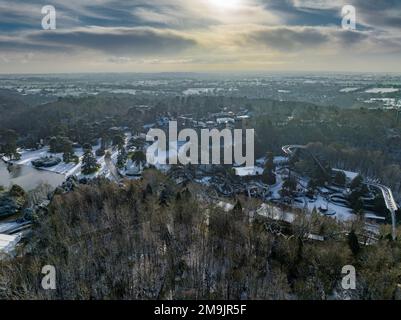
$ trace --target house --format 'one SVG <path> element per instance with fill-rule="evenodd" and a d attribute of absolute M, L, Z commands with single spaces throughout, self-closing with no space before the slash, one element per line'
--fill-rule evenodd
<path fill-rule="evenodd" d="M 216 120 L 217 124 L 221 125 L 222 124 L 235 123 L 235 120 L 232 118 L 224 117 L 226 118 L 217 118 Z"/>
<path fill-rule="evenodd" d="M 17 244 L 21 239 L 21 235 L 20 234 L 12 235 L 0 234 L 0 254 L 5 253 L 5 254 L 9 254 L 13 252 L 14 249 Z M 1 260 L 1 256 L 0 258 Z"/>
<path fill-rule="evenodd" d="M 263 173 L 263 168 L 255 166 L 251 166 L 253 167 L 234 167 L 235 173 L 237 176 L 244 177 L 250 177 L 261 176 Z"/>

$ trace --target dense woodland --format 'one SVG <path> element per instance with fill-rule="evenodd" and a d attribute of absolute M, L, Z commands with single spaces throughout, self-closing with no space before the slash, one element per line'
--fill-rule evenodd
<path fill-rule="evenodd" d="M 208 192 L 197 185 L 176 186 L 158 171 L 146 170 L 142 181 L 126 181 L 120 185 L 101 179 L 86 185 L 80 185 L 72 192 L 55 195 L 47 211 L 35 217 L 32 239 L 25 248 L 25 254 L 14 259 L 0 261 L 0 298 L 59 299 L 284 299 L 334 299 L 350 297 L 356 299 L 393 299 L 399 295 L 397 285 L 401 279 L 401 243 L 391 241 L 387 230 L 383 229 L 381 238 L 376 244 L 369 246 L 361 245 L 362 224 L 357 221 L 351 224 L 340 224 L 331 219 L 314 213 L 307 216 L 302 212 L 290 226 L 254 214 L 259 203 L 238 198 L 234 210 L 226 212 L 210 203 L 201 195 Z M 341 289 L 342 267 L 349 264 L 355 265 L 357 272 L 357 289 L 345 292 Z M 56 266 L 57 275 L 57 289 L 45 291 L 41 287 L 41 268 L 48 264 Z M 326 236 L 325 242 L 307 240 L 307 235 L 311 232 Z"/>
<path fill-rule="evenodd" d="M 142 124 L 154 122 L 159 116 L 168 115 L 172 116 L 183 115 L 191 116 L 197 119 L 207 118 L 211 114 L 220 111 L 225 107 L 229 110 L 247 109 L 252 116 L 249 127 L 256 129 L 256 156 L 261 157 L 268 151 L 281 156 L 281 146 L 288 144 L 311 144 L 321 157 L 333 167 L 360 172 L 364 175 L 373 178 L 378 178 L 384 183 L 390 186 L 397 197 L 401 197 L 401 115 L 395 110 L 371 109 L 362 108 L 348 109 L 332 106 L 319 106 L 303 102 L 277 101 L 265 99 L 196 96 L 182 97 L 157 97 L 145 95 L 104 95 L 74 98 L 60 98 L 56 101 L 32 106 L 14 96 L 5 96 L 0 94 L 1 117 L 0 122 L 0 153 L 10 153 L 16 146 L 35 147 L 40 140 L 49 143 L 52 138 L 57 137 L 61 140 L 65 138 L 78 144 L 92 143 L 99 138 L 114 139 L 108 130 L 114 126 L 127 127 L 134 131 L 143 131 Z M 153 108 L 139 113 L 136 106 L 146 105 Z"/>
<path fill-rule="evenodd" d="M 345 224 L 315 213 L 293 212 L 298 216 L 293 224 L 287 225 L 256 215 L 257 200 L 239 197 L 233 210 L 227 213 L 211 203 L 200 186 L 191 185 L 178 187 L 165 176 L 155 170 L 146 170 L 142 180 L 118 184 L 98 179 L 71 192 L 54 195 L 47 210 L 36 216 L 31 238 L 17 259 L 0 261 L 0 298 L 117 299 L 189 299 L 328 299 L 351 297 L 357 299 L 391 299 L 399 296 L 398 285 L 401 281 L 401 244 L 390 240 L 388 226 L 384 226 L 378 242 L 369 246 L 364 246 L 364 232 L 361 221 Z M 164 97 L 109 95 L 75 98 L 64 98 L 42 104 L 30 104 L 13 96 L 0 96 L 0 154 L 18 158 L 17 147 L 35 148 L 41 140 L 56 151 L 68 154 L 73 142 L 89 148 L 98 138 L 117 145 L 121 137 L 112 135 L 111 127 L 127 127 L 133 131 L 143 131 L 142 124 L 154 122 L 161 115 L 185 115 L 201 119 L 226 108 L 230 110 L 248 109 L 251 118 L 249 126 L 256 129 L 256 157 L 282 155 L 281 146 L 288 144 L 308 144 L 310 150 L 329 166 L 361 172 L 365 176 L 379 179 L 392 188 L 397 197 L 401 195 L 401 121 L 394 110 L 347 109 L 296 102 L 283 102 L 261 99 L 214 97 Z M 345 293 L 341 288 L 341 268 L 349 263 L 357 268 L 357 290 Z M 57 291 L 41 290 L 41 268 L 49 263 L 57 269 Z M 325 241 L 312 241 L 306 236 L 310 233 L 325 236 Z M 151 106 L 144 112 L 138 112 L 137 106 Z M 266 170 L 266 180 L 273 178 Z"/>

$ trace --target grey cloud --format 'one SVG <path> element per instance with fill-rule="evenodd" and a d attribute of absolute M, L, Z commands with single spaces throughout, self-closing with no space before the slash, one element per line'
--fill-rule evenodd
<path fill-rule="evenodd" d="M 357 22 L 361 25 L 366 25 L 376 29 L 383 29 L 390 28 L 401 29 L 401 0 L 323 0 L 292 0 L 294 10 L 299 9 L 325 9 L 327 10 L 336 9 L 340 14 L 342 6 L 347 4 L 352 5 L 356 8 L 357 18 Z M 276 0 L 269 0 L 266 2 L 274 1 Z"/>
<path fill-rule="evenodd" d="M 314 46 L 322 44 L 328 41 L 328 36 L 314 29 L 310 28 L 300 28 L 296 29 L 284 28 L 275 28 L 271 29 L 266 29 L 254 32 L 248 35 L 248 41 L 255 43 L 264 45 L 280 50 L 295 50 L 306 47 L 310 46 Z"/>
<path fill-rule="evenodd" d="M 32 52 L 57 53 L 61 51 L 59 46 L 51 45 L 52 44 L 36 43 L 28 42 L 24 39 L 5 37 L 0 37 L 0 52 L 18 52 L 22 53 L 27 52 Z M 72 50 L 65 48 L 62 51 L 64 52 Z"/>
<path fill-rule="evenodd" d="M 344 46 L 353 46 L 357 45 L 363 41 L 371 39 L 370 38 L 368 33 L 346 30 L 337 30 L 332 32 L 331 31 L 330 37 L 341 45 Z"/>
<path fill-rule="evenodd" d="M 309 49 L 315 49 L 321 46 L 328 45 L 339 47 L 353 47 L 366 41 L 370 41 L 372 35 L 366 32 L 352 31 L 343 30 L 339 28 L 297 27 L 282 27 L 280 28 L 267 28 L 247 33 L 243 36 L 242 41 L 249 45 L 260 45 L 268 47 L 274 50 L 283 51 L 293 51 Z"/>
<path fill-rule="evenodd" d="M 339 8 L 346 4 L 352 5 L 356 8 L 357 20 L 357 24 L 360 26 L 367 26 L 373 29 L 391 32 L 401 29 L 401 1 L 397 0 L 337 0 L 330 3 Z M 308 3 L 308 0 L 296 0 L 302 3 Z"/>
<path fill-rule="evenodd" d="M 176 32 L 165 30 L 159 30 L 151 28 L 88 28 L 66 31 L 45 31 L 29 33 L 25 35 L 22 39 L 10 41 L 4 40 L 0 44 L 0 48 L 11 50 L 15 48 L 23 49 L 24 47 L 39 50 L 49 48 L 63 52 L 66 50 L 72 50 L 76 51 L 89 49 L 99 51 L 110 54 L 122 55 L 126 54 L 133 55 L 174 54 L 196 45 L 195 41 Z"/>

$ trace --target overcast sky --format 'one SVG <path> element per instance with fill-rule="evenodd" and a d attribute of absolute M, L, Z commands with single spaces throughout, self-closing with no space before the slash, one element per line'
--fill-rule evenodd
<path fill-rule="evenodd" d="M 0 0 L 0 73 L 108 72 L 227 71 L 367 71 L 401 72 L 401 0 L 195 0 L 56 0 L 52 1 L 30 0 Z M 341 29 L 341 10 L 344 4 L 354 5 L 357 13 L 357 28 L 354 32 Z M 42 30 L 41 23 L 43 17 L 41 10 L 43 5 L 53 5 L 57 11 L 57 30 Z"/>

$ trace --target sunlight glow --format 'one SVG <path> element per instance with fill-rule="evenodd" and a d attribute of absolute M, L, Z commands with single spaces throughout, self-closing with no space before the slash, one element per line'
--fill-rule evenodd
<path fill-rule="evenodd" d="M 223 9 L 230 10 L 238 9 L 243 1 L 241 0 L 208 0 L 209 3 L 215 7 L 219 9 Z"/>

